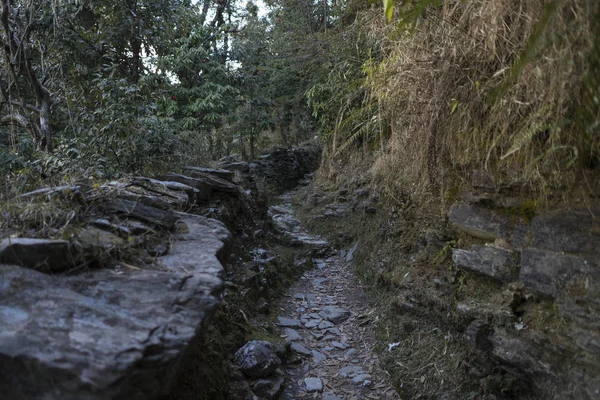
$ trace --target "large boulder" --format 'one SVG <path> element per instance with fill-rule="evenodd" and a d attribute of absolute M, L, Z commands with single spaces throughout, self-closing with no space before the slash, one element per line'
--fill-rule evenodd
<path fill-rule="evenodd" d="M 0 396 L 4 399 L 51 400 L 152 399 L 166 395 L 170 390 L 184 354 L 192 338 L 203 332 L 209 317 L 215 312 L 222 283 L 223 269 L 218 258 L 225 259 L 230 236 L 220 222 L 200 217 L 179 214 L 172 219 L 181 219 L 179 232 L 172 235 L 173 251 L 160 270 L 146 270 L 134 268 L 100 269 L 72 276 L 50 275 L 16 265 L 0 265 L 0 274 L 3 280 L 0 289 Z"/>

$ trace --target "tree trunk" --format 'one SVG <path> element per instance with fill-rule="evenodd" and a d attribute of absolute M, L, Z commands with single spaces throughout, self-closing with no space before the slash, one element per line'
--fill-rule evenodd
<path fill-rule="evenodd" d="M 253 161 L 255 158 L 255 130 L 256 129 L 252 128 L 250 134 L 249 144 L 250 146 L 250 156 Z"/>
<path fill-rule="evenodd" d="M 52 151 L 52 132 L 50 123 L 52 99 L 49 91 L 38 78 L 38 73 L 43 75 L 45 71 L 36 71 L 31 63 L 31 56 L 29 52 L 29 35 L 36 21 L 29 21 L 29 25 L 23 27 L 17 23 L 15 25 L 17 29 L 21 28 L 22 32 L 16 32 L 11 24 L 12 19 L 10 17 L 12 2 L 8 0 L 0 0 L 2 5 L 2 13 L 0 18 L 7 42 L 4 47 L 4 55 L 6 64 L 20 101 L 13 100 L 7 93 L 3 95 L 11 105 L 20 107 L 29 122 L 28 128 L 37 147 L 48 152 Z M 28 104 L 20 93 L 26 93 L 31 90 L 35 96 L 35 106 Z M 20 85 L 24 80 L 30 87 L 20 91 Z M 37 121 L 31 116 L 30 112 L 38 115 Z"/>

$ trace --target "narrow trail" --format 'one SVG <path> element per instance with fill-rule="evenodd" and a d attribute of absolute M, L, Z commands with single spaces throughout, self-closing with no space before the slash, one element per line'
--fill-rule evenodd
<path fill-rule="evenodd" d="M 291 203 L 294 191 L 281 196 L 282 204 L 271 207 L 270 214 L 280 230 L 294 241 L 320 246 L 319 256 L 312 259 L 314 269 L 305 272 L 279 301 L 278 331 L 282 338 L 292 342 L 292 348 L 299 357 L 294 362 L 288 363 L 284 368 L 285 384 L 280 398 L 287 400 L 309 398 L 328 400 L 393 399 L 400 398 L 392 386 L 388 374 L 381 368 L 378 355 L 374 350 L 376 339 L 373 331 L 374 311 L 370 306 L 364 290 L 353 272 L 352 260 L 353 250 L 334 250 L 322 239 L 306 232 L 299 221 L 295 218 Z"/>

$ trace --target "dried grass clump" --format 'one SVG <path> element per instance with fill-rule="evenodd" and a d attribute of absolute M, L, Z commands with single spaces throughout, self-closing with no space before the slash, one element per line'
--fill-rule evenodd
<path fill-rule="evenodd" d="M 357 23 L 367 24 L 373 40 L 377 40 L 384 52 L 380 62 L 373 60 L 365 65 L 367 87 L 370 93 L 369 104 L 378 103 L 377 117 L 382 125 L 389 125 L 389 140 L 381 133 L 379 156 L 372 169 L 377 180 L 392 190 L 409 187 L 414 194 L 439 193 L 455 184 L 457 178 L 468 177 L 470 170 L 483 169 L 492 173 L 498 183 L 518 182 L 539 193 L 555 190 L 565 184 L 572 188 L 575 183 L 597 192 L 600 145 L 598 99 L 600 92 L 600 50 L 596 42 L 600 31 L 595 24 L 600 6 L 595 1 L 577 0 L 550 1 L 538 0 L 447 0 L 437 7 L 430 8 L 411 24 L 410 20 L 399 18 L 392 25 L 368 13 Z"/>

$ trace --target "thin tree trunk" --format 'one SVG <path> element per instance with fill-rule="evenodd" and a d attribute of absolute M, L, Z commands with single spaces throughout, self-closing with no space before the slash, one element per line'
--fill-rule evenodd
<path fill-rule="evenodd" d="M 24 96 L 21 102 L 14 101 L 10 99 L 11 104 L 21 107 L 24 114 L 29 117 L 29 110 L 38 114 L 38 122 L 34 124 L 34 118 L 30 117 L 28 119 L 32 122 L 29 127 L 30 132 L 37 146 L 43 150 L 50 152 L 52 149 L 52 133 L 50 121 L 52 100 L 50 92 L 39 80 L 31 63 L 28 47 L 29 35 L 32 29 L 32 24 L 26 26 L 21 34 L 17 35 L 10 24 L 9 19 L 9 14 L 11 11 L 11 2 L 8 0 L 0 0 L 2 5 L 2 13 L 0 17 L 1 23 L 6 35 L 7 42 L 4 53 L 7 65 L 8 65 L 18 93 L 19 77 L 23 77 L 29 85 L 35 96 L 36 100 L 36 107 L 26 104 Z"/>

